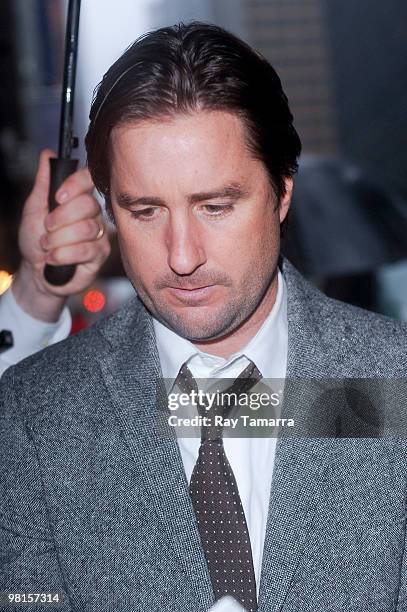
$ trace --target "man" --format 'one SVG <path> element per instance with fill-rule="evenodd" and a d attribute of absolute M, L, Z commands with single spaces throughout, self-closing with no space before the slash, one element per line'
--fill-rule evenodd
<path fill-rule="evenodd" d="M 14 339 L 14 346 L 0 354 L 0 375 L 11 365 L 48 345 L 63 339 L 69 334 L 71 323 L 69 311 L 65 306 L 68 297 L 83 290 L 93 282 L 99 269 L 111 252 L 99 204 L 92 195 L 94 187 L 88 171 L 83 169 L 76 172 L 60 187 L 59 194 L 61 206 L 48 214 L 49 158 L 54 154 L 46 149 L 41 155 L 35 183 L 32 192 L 25 203 L 19 230 L 19 243 L 22 259 L 19 269 L 14 276 L 12 286 L 0 299 L 0 328 L 12 331 Z M 78 263 L 75 275 L 69 283 L 59 287 L 48 285 L 43 274 L 44 265 L 48 263 Z"/>
<path fill-rule="evenodd" d="M 406 451 L 404 440 L 289 436 L 224 438 L 201 427 L 201 440 L 160 434 L 160 378 L 168 379 L 181 389 L 194 389 L 195 378 L 228 377 L 240 385 L 260 378 L 297 379 L 400 377 L 406 372 L 407 330 L 395 322 L 329 300 L 312 287 L 285 261 L 278 268 L 280 227 L 288 211 L 300 145 L 280 82 L 271 66 L 241 41 L 216 26 L 196 23 L 158 30 L 137 41 L 107 72 L 94 99 L 86 143 L 91 176 L 105 198 L 116 225 L 125 269 L 138 294 L 131 304 L 102 323 L 8 370 L 2 380 L 1 458 L 3 466 L 0 521 L 1 590 L 57 595 L 61 610 L 90 611 L 118 610 L 203 611 L 227 593 L 249 610 L 282 610 L 382 611 L 406 609 L 405 507 Z M 299 417 L 308 417 L 308 388 L 290 405 Z M 324 402 L 320 408 L 332 419 L 331 405 Z"/>

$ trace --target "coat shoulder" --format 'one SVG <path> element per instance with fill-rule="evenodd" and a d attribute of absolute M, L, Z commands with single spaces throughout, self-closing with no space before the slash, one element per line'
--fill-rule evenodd
<path fill-rule="evenodd" d="M 407 324 L 383 315 L 375 313 L 329 298 L 302 276 L 289 262 L 284 262 L 284 269 L 288 292 L 288 325 L 293 347 L 300 343 L 305 346 L 307 342 L 301 341 L 301 337 L 306 337 L 310 353 L 318 352 L 321 357 L 314 356 L 321 366 L 321 370 L 337 375 L 361 377 L 386 376 L 407 376 Z M 330 367 L 325 363 L 328 358 Z"/>
<path fill-rule="evenodd" d="M 385 340 L 390 341 L 399 338 L 405 342 L 407 341 L 407 324 L 387 316 L 354 306 L 323 295 L 319 290 L 318 295 L 315 300 L 314 305 L 316 312 L 322 315 L 327 326 L 335 327 L 339 330 L 355 336 L 355 338 L 362 338 L 372 340 L 380 343 Z M 321 303 L 319 307 L 315 304 L 317 302 Z"/>
<path fill-rule="evenodd" d="M 11 396 L 13 389 L 18 395 L 19 403 L 23 406 L 26 414 L 36 405 L 39 397 L 44 401 L 51 397 L 68 397 L 78 392 L 78 381 L 80 381 L 80 394 L 88 393 L 92 397 L 92 385 L 97 384 L 97 357 L 115 350 L 120 342 L 129 342 L 143 334 L 147 319 L 146 311 L 136 296 L 130 300 L 116 312 L 101 320 L 89 328 L 69 337 L 34 354 L 7 369 L 0 380 L 0 389 L 5 397 L 3 411 L 12 405 Z"/>

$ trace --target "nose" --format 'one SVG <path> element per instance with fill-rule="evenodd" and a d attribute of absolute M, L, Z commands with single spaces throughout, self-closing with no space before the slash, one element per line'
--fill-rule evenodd
<path fill-rule="evenodd" d="M 179 275 L 185 275 L 192 274 L 195 270 L 206 262 L 206 254 L 197 223 L 187 212 L 181 216 L 176 214 L 170 223 L 168 239 L 168 264 L 173 271 Z"/>

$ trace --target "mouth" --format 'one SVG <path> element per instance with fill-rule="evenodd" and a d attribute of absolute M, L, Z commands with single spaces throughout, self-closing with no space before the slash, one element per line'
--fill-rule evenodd
<path fill-rule="evenodd" d="M 194 303 L 206 299 L 211 296 L 216 286 L 217 285 L 207 285 L 209 286 L 204 286 L 192 288 L 188 288 L 168 287 L 169 291 L 176 297 L 182 301 L 186 303 Z"/>

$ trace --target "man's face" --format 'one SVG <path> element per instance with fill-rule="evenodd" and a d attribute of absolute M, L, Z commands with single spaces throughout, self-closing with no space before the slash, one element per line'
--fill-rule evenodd
<path fill-rule="evenodd" d="M 179 115 L 174 118 L 140 122 L 115 128 L 111 137 L 112 166 L 111 177 L 111 201 L 125 270 L 143 302 L 154 316 L 178 334 L 191 340 L 202 341 L 222 337 L 230 333 L 261 309 L 268 315 L 275 298 L 275 274 L 280 246 L 279 227 L 289 207 L 289 192 L 278 208 L 264 164 L 251 156 L 246 143 L 243 123 L 237 115 L 222 111 L 198 111 L 190 115 Z M 288 193 L 292 182 L 287 181 Z"/>

